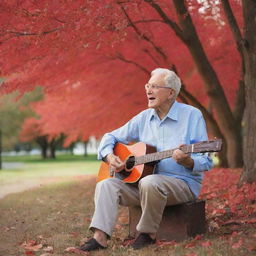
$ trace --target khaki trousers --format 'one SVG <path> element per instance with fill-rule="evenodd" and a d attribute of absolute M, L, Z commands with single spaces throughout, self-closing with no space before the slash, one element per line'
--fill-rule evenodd
<path fill-rule="evenodd" d="M 96 228 L 102 230 L 110 237 L 116 222 L 119 204 L 125 206 L 141 206 L 142 210 L 142 214 L 139 222 L 136 228 L 140 233 L 156 233 L 161 221 L 163 212 L 166 205 L 173 205 L 190 201 L 196 199 L 186 183 L 182 180 L 168 176 L 156 174 L 152 174 L 140 179 L 138 189 L 134 186 L 127 184 L 116 178 L 110 178 L 97 183 L 95 194 L 95 211 L 90 225 L 90 229 L 93 230 Z"/>

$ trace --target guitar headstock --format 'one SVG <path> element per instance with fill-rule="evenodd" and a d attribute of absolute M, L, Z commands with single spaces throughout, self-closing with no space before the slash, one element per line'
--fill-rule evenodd
<path fill-rule="evenodd" d="M 191 152 L 196 153 L 212 152 L 216 152 L 221 151 L 222 145 L 222 140 L 220 139 L 213 139 L 215 140 L 205 141 L 204 141 L 197 143 L 191 145 Z"/>

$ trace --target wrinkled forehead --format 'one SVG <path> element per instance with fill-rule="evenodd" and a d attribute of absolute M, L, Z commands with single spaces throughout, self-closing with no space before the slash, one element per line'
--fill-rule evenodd
<path fill-rule="evenodd" d="M 148 83 L 161 86 L 165 86 L 166 85 L 165 82 L 165 76 L 167 75 L 163 74 L 155 74 L 149 79 Z"/>

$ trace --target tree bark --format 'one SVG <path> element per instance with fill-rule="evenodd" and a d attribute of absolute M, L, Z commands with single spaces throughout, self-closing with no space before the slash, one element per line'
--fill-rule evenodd
<path fill-rule="evenodd" d="M 55 155 L 56 149 L 56 143 L 57 145 L 56 139 L 54 139 L 49 143 L 50 153 L 50 157 L 48 158 L 55 159 L 56 157 L 56 153 Z"/>
<path fill-rule="evenodd" d="M 41 136 L 37 138 L 36 141 L 39 145 L 41 148 L 41 155 L 43 159 L 47 159 L 48 157 L 47 151 L 48 147 L 48 145 L 47 136 Z"/>
<path fill-rule="evenodd" d="M 85 157 L 88 156 L 88 151 L 87 150 L 88 142 L 90 141 L 84 141 L 84 155 Z"/>
<path fill-rule="evenodd" d="M 256 181 L 256 138 L 255 134 L 256 130 L 256 118 L 255 114 L 256 106 L 256 78 L 255 74 L 256 68 L 256 18 L 256 1 L 250 0 L 242 0 L 243 5 L 244 27 L 245 34 L 244 35 L 244 46 L 245 74 L 244 78 L 245 86 L 245 97 L 246 105 L 243 118 L 243 138 L 244 148 L 243 152 L 244 162 L 244 170 L 241 177 L 240 182 L 251 182 Z"/>

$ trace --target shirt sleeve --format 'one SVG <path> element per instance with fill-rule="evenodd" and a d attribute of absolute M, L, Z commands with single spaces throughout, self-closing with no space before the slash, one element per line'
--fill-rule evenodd
<path fill-rule="evenodd" d="M 101 160 L 106 156 L 111 153 L 113 153 L 113 149 L 116 143 L 119 142 L 126 144 L 127 144 L 132 141 L 134 141 L 134 142 L 139 140 L 139 123 L 141 122 L 141 118 L 139 114 L 129 121 L 123 126 L 111 132 L 107 133 L 103 136 L 98 149 L 98 159 Z"/>
<path fill-rule="evenodd" d="M 205 121 L 200 111 L 199 110 L 199 114 L 196 115 L 195 119 L 193 119 L 191 132 L 190 141 L 191 144 L 199 142 L 208 140 L 207 132 L 206 127 Z M 213 164 L 212 160 L 208 153 L 203 153 L 205 154 L 199 153 L 193 154 L 191 154 L 191 157 L 194 161 L 194 166 L 192 172 L 192 174 L 196 174 L 195 175 L 199 172 L 206 171 L 212 168 Z"/>

